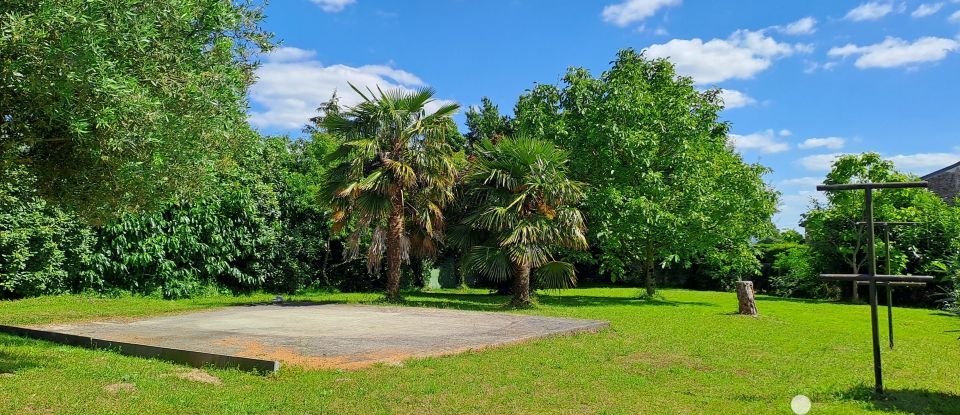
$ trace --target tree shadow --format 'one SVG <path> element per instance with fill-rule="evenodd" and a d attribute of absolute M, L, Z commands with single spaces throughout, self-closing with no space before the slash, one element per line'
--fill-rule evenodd
<path fill-rule="evenodd" d="M 14 375 L 23 370 L 41 367 L 50 367 L 52 362 L 48 357 L 42 360 L 33 357 L 27 356 L 34 353 L 12 353 L 15 349 L 23 347 L 32 347 L 45 344 L 47 342 L 6 334 L 0 333 L 0 375 Z"/>
<path fill-rule="evenodd" d="M 844 396 L 852 400 L 864 402 L 870 405 L 872 409 L 890 412 L 903 412 L 911 414 L 953 414 L 960 415 L 960 395 L 937 391 L 932 391 L 924 389 L 898 389 L 888 390 L 882 395 L 877 395 L 872 388 L 865 385 L 861 385 L 847 391 Z"/>
<path fill-rule="evenodd" d="M 764 295 L 755 297 L 757 301 L 770 302 L 786 302 L 804 304 L 829 304 L 836 305 L 859 306 L 869 305 L 866 303 L 855 303 L 842 301 L 830 300 L 805 299 L 799 298 L 791 298 Z"/>
<path fill-rule="evenodd" d="M 681 301 L 669 300 L 661 298 L 623 297 L 609 297 L 578 295 L 561 296 L 542 295 L 538 297 L 540 304 L 556 306 L 585 307 L 601 307 L 634 306 L 638 307 L 647 306 L 665 306 L 669 307 L 692 306 L 721 307 L 716 303 L 693 301 Z"/>
<path fill-rule="evenodd" d="M 508 306 L 511 296 L 475 292 L 465 293 L 447 292 L 407 291 L 401 301 L 394 302 L 381 299 L 358 302 L 361 304 L 391 305 L 481 311 L 509 311 L 517 309 Z M 720 307 L 719 304 L 709 302 L 668 300 L 661 297 L 611 297 L 580 295 L 553 295 L 548 292 L 537 295 L 537 303 L 546 306 L 573 307 L 664 306 L 669 307 L 692 306 Z M 300 307 L 333 304 L 356 304 L 357 302 L 345 300 L 299 300 L 293 297 L 289 300 L 278 302 L 269 301 L 251 302 L 240 302 L 222 305 L 250 307 L 266 305 L 273 305 L 285 307 Z"/>
<path fill-rule="evenodd" d="M 511 297 L 502 295 L 474 293 L 446 293 L 424 292 L 417 292 L 404 299 L 401 305 L 410 306 L 465 310 L 482 311 L 505 311 L 513 309 L 506 305 Z"/>
<path fill-rule="evenodd" d="M 446 308 L 483 311 L 502 311 L 515 310 L 505 305 L 510 301 L 510 296 L 492 294 L 474 293 L 447 293 L 417 292 L 404 300 L 403 305 L 423 307 Z M 565 295 L 561 296 L 540 293 L 537 297 L 537 303 L 544 306 L 573 307 L 666 306 L 672 307 L 687 306 L 721 307 L 717 304 L 706 302 L 682 301 L 673 301 L 660 298 L 618 297 L 610 297 L 579 295 Z"/>

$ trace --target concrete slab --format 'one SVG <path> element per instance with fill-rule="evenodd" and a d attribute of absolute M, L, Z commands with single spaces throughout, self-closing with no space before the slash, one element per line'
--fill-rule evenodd
<path fill-rule="evenodd" d="M 292 365 L 314 368 L 358 368 L 377 363 L 398 363 L 408 358 L 445 355 L 513 343 L 550 335 L 597 330 L 608 326 L 608 322 L 511 314 L 422 308 L 332 304 L 284 304 L 237 307 L 132 321 L 98 322 L 36 326 L 30 328 L 121 342 L 156 346 L 259 359 L 276 360 Z"/>

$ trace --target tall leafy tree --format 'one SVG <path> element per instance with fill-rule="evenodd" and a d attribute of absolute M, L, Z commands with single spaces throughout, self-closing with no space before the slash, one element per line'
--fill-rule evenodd
<path fill-rule="evenodd" d="M 732 257 L 723 260 L 746 269 L 747 274 L 756 270 L 757 264 L 747 248 L 752 238 L 772 232 L 771 216 L 775 211 L 777 195 L 763 181 L 762 177 L 768 170 L 762 166 L 745 164 L 733 150 L 728 138 L 728 125 L 717 118 L 722 104 L 717 90 L 698 92 L 690 78 L 678 76 L 670 62 L 662 59 L 648 59 L 630 48 L 619 53 L 611 68 L 596 78 L 583 68 L 571 68 L 563 79 L 562 87 L 541 84 L 522 96 L 516 106 L 513 126 L 519 133 L 548 138 L 571 152 L 571 172 L 573 178 L 590 182 L 585 209 L 590 225 L 590 237 L 602 270 L 616 280 L 636 274 L 643 274 L 648 294 L 655 293 L 655 269 L 674 263 L 686 264 L 715 250 L 730 252 Z"/>
<path fill-rule="evenodd" d="M 479 144 L 485 140 L 489 140 L 495 143 L 500 139 L 512 135 L 509 116 L 500 115 L 499 108 L 487 97 L 482 97 L 480 107 L 470 107 L 465 114 L 468 131 L 466 135 L 466 144 L 469 151 L 474 146 Z"/>
<path fill-rule="evenodd" d="M 235 165 L 234 154 L 258 138 L 246 123 L 246 90 L 253 81 L 254 54 L 270 49 L 270 35 L 257 26 L 263 17 L 258 5 L 249 0 L 144 0 L 140 1 L 34 0 L 6 0 L 0 3 L 0 162 L 23 166 L 37 177 L 40 195 L 100 220 L 120 210 L 135 210 L 202 193 L 212 185 L 218 172 Z"/>
<path fill-rule="evenodd" d="M 426 110 L 434 101 L 434 90 L 426 88 L 414 91 L 396 90 L 363 92 L 354 87 L 362 102 L 341 112 L 328 112 L 320 121 L 322 129 L 342 140 L 333 157 L 341 162 L 329 172 L 328 185 L 335 233 L 354 220 L 354 227 L 350 239 L 350 256 L 358 256 L 361 239 L 369 230 L 368 269 L 372 272 L 378 271 L 385 256 L 387 282 L 386 295 L 389 300 L 398 300 L 402 263 L 409 260 L 411 249 L 418 253 L 434 251 L 434 241 L 442 235 L 444 224 L 443 208 L 452 200 L 457 173 L 450 138 L 456 127 L 451 117 L 460 108 L 455 104 L 441 105 L 433 113 Z"/>
<path fill-rule="evenodd" d="M 503 138 L 496 145 L 486 140 L 476 147 L 478 154 L 464 179 L 468 190 L 467 204 L 471 207 L 465 217 L 463 227 L 458 229 L 457 240 L 466 253 L 464 263 L 468 270 L 496 281 L 513 280 L 511 306 L 522 307 L 530 305 L 531 272 L 547 287 L 566 287 L 575 283 L 575 272 L 572 264 L 554 259 L 554 253 L 560 249 L 583 250 L 587 248 L 586 229 L 583 217 L 577 206 L 583 195 L 583 184 L 568 178 L 567 153 L 550 142 L 526 138 Z"/>

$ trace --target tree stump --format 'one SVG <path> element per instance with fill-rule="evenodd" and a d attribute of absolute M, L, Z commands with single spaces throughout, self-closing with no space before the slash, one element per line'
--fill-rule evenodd
<path fill-rule="evenodd" d="M 736 284 L 736 290 L 738 299 L 739 307 L 738 313 L 744 315 L 758 316 L 758 312 L 756 306 L 754 295 L 753 284 L 751 281 L 738 281 Z"/>

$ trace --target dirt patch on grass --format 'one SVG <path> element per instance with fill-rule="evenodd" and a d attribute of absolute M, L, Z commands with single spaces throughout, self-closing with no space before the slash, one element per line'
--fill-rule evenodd
<path fill-rule="evenodd" d="M 175 375 L 177 377 L 181 379 L 202 383 L 214 385 L 221 385 L 222 383 L 221 379 L 206 372 L 202 370 L 198 369 L 194 369 L 187 372 L 182 372 Z"/>
<path fill-rule="evenodd" d="M 116 395 L 123 392 L 130 393 L 138 391 L 134 384 L 121 382 L 104 386 L 103 390 L 112 395 Z"/>

